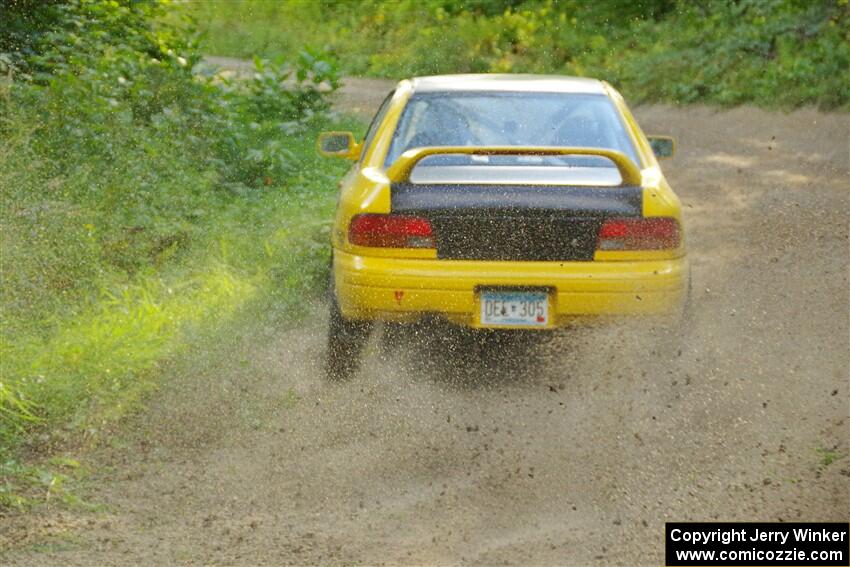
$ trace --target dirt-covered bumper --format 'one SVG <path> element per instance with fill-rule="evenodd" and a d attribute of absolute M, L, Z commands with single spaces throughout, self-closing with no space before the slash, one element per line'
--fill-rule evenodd
<path fill-rule="evenodd" d="M 671 316 L 680 312 L 687 291 L 688 265 L 686 257 L 662 260 L 602 262 L 516 262 L 418 259 L 361 256 L 335 250 L 333 265 L 337 298 L 343 315 L 354 319 L 413 320 L 426 313 L 440 314 L 457 323 L 480 327 L 478 293 L 481 288 L 534 288 L 549 290 L 552 327 L 587 318 L 606 316 Z"/>

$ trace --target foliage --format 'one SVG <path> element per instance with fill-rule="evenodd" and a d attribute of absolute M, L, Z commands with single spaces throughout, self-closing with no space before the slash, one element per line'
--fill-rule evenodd
<path fill-rule="evenodd" d="M 835 461 L 842 458 L 842 455 L 834 449 L 818 448 L 816 450 L 820 458 L 820 465 L 823 467 L 827 467 Z"/>
<path fill-rule="evenodd" d="M 334 91 L 340 87 L 340 79 L 334 63 L 328 60 L 326 55 L 307 48 L 297 53 L 296 66 L 282 60 L 272 62 L 254 56 L 255 71 L 248 87 L 257 113 L 263 115 L 276 114 L 290 118 L 308 116 L 315 112 L 329 110 L 329 104 L 325 93 Z M 292 79 L 296 80 L 294 85 L 285 83 Z"/>
<path fill-rule="evenodd" d="M 6 508 L 21 509 L 40 501 L 49 502 L 56 499 L 66 505 L 85 506 L 83 502 L 67 489 L 68 480 L 79 474 L 80 463 L 74 459 L 65 457 L 57 457 L 50 459 L 47 467 L 29 465 L 10 459 L 0 462 L 0 509 Z"/>
<path fill-rule="evenodd" d="M 256 303 L 297 314 L 297 300 L 323 280 L 327 264 L 325 219 L 331 215 L 333 180 L 345 165 L 320 162 L 312 146 L 317 132 L 328 124 L 328 95 L 340 85 L 337 67 L 322 52 L 306 51 L 289 62 L 258 63 L 255 78 L 245 84 L 200 71 L 193 23 L 163 2 L 71 0 L 46 4 L 44 11 L 28 11 L 39 3 L 19 2 L 3 6 L 19 16 L 0 36 L 0 62 L 7 80 L 0 84 L 0 204 L 2 208 L 0 368 L 0 464 L 0 506 L 19 503 L 9 477 L 36 487 L 47 476 L 9 456 L 25 447 L 31 450 L 90 439 L 133 408 L 160 380 L 162 361 L 185 353 L 200 336 L 195 330 L 225 327 Z"/>
<path fill-rule="evenodd" d="M 282 3 L 236 0 L 228 3 L 192 3 L 193 13 L 202 14 L 206 29 L 204 48 L 211 53 L 244 57 L 256 54 L 266 56 L 295 54 L 303 43 L 323 45 L 334 51 L 346 73 L 399 78 L 412 75 L 465 72 L 512 72 L 557 73 L 597 77 L 609 81 L 636 101 L 707 102 L 726 105 L 754 103 L 771 108 L 813 104 L 826 108 L 850 107 L 850 9 L 846 0 L 715 0 L 695 3 L 682 0 L 643 0 L 638 2 L 561 0 L 402 0 L 391 2 L 364 0 L 360 2 L 295 0 Z"/>

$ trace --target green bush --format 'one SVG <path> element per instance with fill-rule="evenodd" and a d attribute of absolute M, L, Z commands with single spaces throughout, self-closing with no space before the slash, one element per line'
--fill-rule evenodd
<path fill-rule="evenodd" d="M 581 2 L 576 0 L 415 0 L 345 2 L 295 0 L 283 3 L 268 3 L 255 0 L 236 0 L 224 3 L 195 3 L 190 6 L 205 22 L 204 48 L 208 53 L 247 57 L 255 54 L 292 56 L 304 44 L 322 45 L 335 52 L 345 73 L 396 78 L 425 74 L 471 72 L 529 72 L 593 76 L 611 82 L 633 101 L 704 102 L 726 105 L 752 103 L 769 107 L 791 107 L 810 104 L 826 108 L 850 107 L 850 11 L 847 0 L 713 0 L 709 2 L 662 0 Z"/>
<path fill-rule="evenodd" d="M 4 82 L 0 83 L 0 204 L 2 208 L 0 368 L 0 471 L 26 470 L 7 457 L 24 441 L 32 448 L 95 433 L 136 406 L 142 395 L 158 384 L 160 362 L 184 351 L 192 342 L 192 329 L 214 329 L 260 301 L 288 312 L 325 277 L 327 224 L 333 204 L 335 181 L 345 165 L 320 162 L 314 150 L 315 134 L 328 125 L 328 95 L 339 86 L 338 69 L 322 52 L 306 51 L 288 62 L 258 63 L 254 79 L 242 83 L 199 72 L 194 23 L 162 2 L 71 0 L 41 5 L 24 2 L 10 5 L 20 16 L 0 34 Z M 8 488 L 0 490 L 0 502 L 16 502 Z"/>

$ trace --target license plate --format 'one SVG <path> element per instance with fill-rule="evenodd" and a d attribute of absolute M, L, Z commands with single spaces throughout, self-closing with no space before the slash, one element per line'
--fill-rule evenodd
<path fill-rule="evenodd" d="M 479 293 L 481 326 L 547 327 L 549 322 L 549 294 L 545 291 L 520 291 L 498 290 L 486 290 Z"/>

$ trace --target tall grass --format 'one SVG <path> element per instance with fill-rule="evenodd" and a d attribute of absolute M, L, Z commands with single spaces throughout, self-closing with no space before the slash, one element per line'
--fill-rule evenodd
<path fill-rule="evenodd" d="M 255 79 L 237 83 L 198 74 L 192 67 L 200 58 L 191 41 L 191 25 L 170 24 L 162 2 L 120 4 L 103 0 L 67 0 L 46 7 L 39 16 L 16 19 L 18 37 L 29 41 L 29 54 L 1 52 L 10 42 L 0 35 L 0 144 L 0 465 L 0 506 L 22 506 L 29 485 L 51 495 L 63 481 L 47 460 L 55 447 L 72 448 L 99 438 L 167 378 L 161 363 L 210 346 L 200 344 L 260 305 L 273 305 L 287 317 L 297 317 L 305 298 L 323 288 L 327 266 L 328 225 L 335 199 L 336 180 L 347 164 L 324 160 L 315 154 L 316 133 L 327 128 L 362 129 L 361 123 L 327 115 L 328 101 L 319 84 L 337 86 L 337 69 L 317 52 L 304 52 L 289 64 L 261 64 Z"/>
<path fill-rule="evenodd" d="M 102 419 L 118 416 L 156 382 L 149 374 L 159 360 L 182 349 L 182 332 L 188 325 L 207 326 L 224 323 L 233 312 L 263 294 L 273 293 L 283 301 L 291 301 L 314 288 L 315 278 L 325 269 L 327 225 L 334 199 L 334 176 L 341 174 L 339 164 L 317 162 L 312 156 L 315 127 L 287 144 L 300 164 L 299 173 L 282 185 L 266 187 L 249 196 L 223 203 L 208 199 L 196 203 L 209 209 L 195 224 L 192 240 L 156 269 L 148 266 L 131 275 L 111 267 L 87 221 L 96 215 L 78 208 L 58 206 L 49 219 L 66 240 L 26 238 L 42 227 L 42 216 L 31 220 L 19 204 L 6 201 L 3 246 L 4 294 L 2 356 L 4 426 L 0 427 L 8 443 L 20 428 L 35 421 L 64 424 L 72 430 L 95 427 Z M 64 255 L 81 264 L 67 281 L 47 264 Z M 0 159 L 0 172 L 15 172 L 7 167 Z M 77 246 L 90 255 L 73 254 Z M 0 173 L 0 186 L 10 182 Z"/>
<path fill-rule="evenodd" d="M 0 458 L 0 477 L 16 466 L 15 449 L 26 443 L 31 450 L 54 445 L 76 446 L 99 437 L 100 432 L 139 406 L 145 394 L 169 377 L 161 372 L 161 361 L 186 355 L 189 349 L 210 350 L 210 345 L 199 344 L 215 329 L 224 329 L 257 305 L 273 306 L 279 320 L 296 320 L 303 312 L 305 300 L 324 290 L 328 260 L 328 226 L 335 200 L 335 181 L 345 164 L 320 161 L 314 155 L 313 136 L 323 125 L 317 124 L 299 136 L 286 141 L 299 165 L 297 174 L 281 183 L 228 203 L 205 204 L 210 210 L 196 226 L 198 234 L 183 250 L 156 269 L 144 269 L 131 276 L 114 270 L 99 257 L 97 275 L 79 284 L 85 291 L 63 295 L 61 288 L 41 290 L 42 298 L 17 298 L 26 288 L 4 287 L 3 307 L 23 303 L 24 308 L 4 309 L 1 349 L 2 371 L 0 446 L 5 455 Z M 3 227 L 3 258 L 27 255 L 35 258 L 55 252 L 51 241 L 36 248 L 20 235 L 34 225 Z M 41 479 L 40 474 L 28 474 L 7 482 L 23 483 L 26 478 Z M 361 129 L 359 123 L 324 126 Z M 4 273 L 25 268 L 4 263 Z M 37 266 L 27 276 L 31 280 L 39 276 Z M 17 208 L 5 207 L 15 220 Z M 21 490 L 7 490 L 18 499 Z M 65 246 L 75 246 L 70 237 Z"/>

